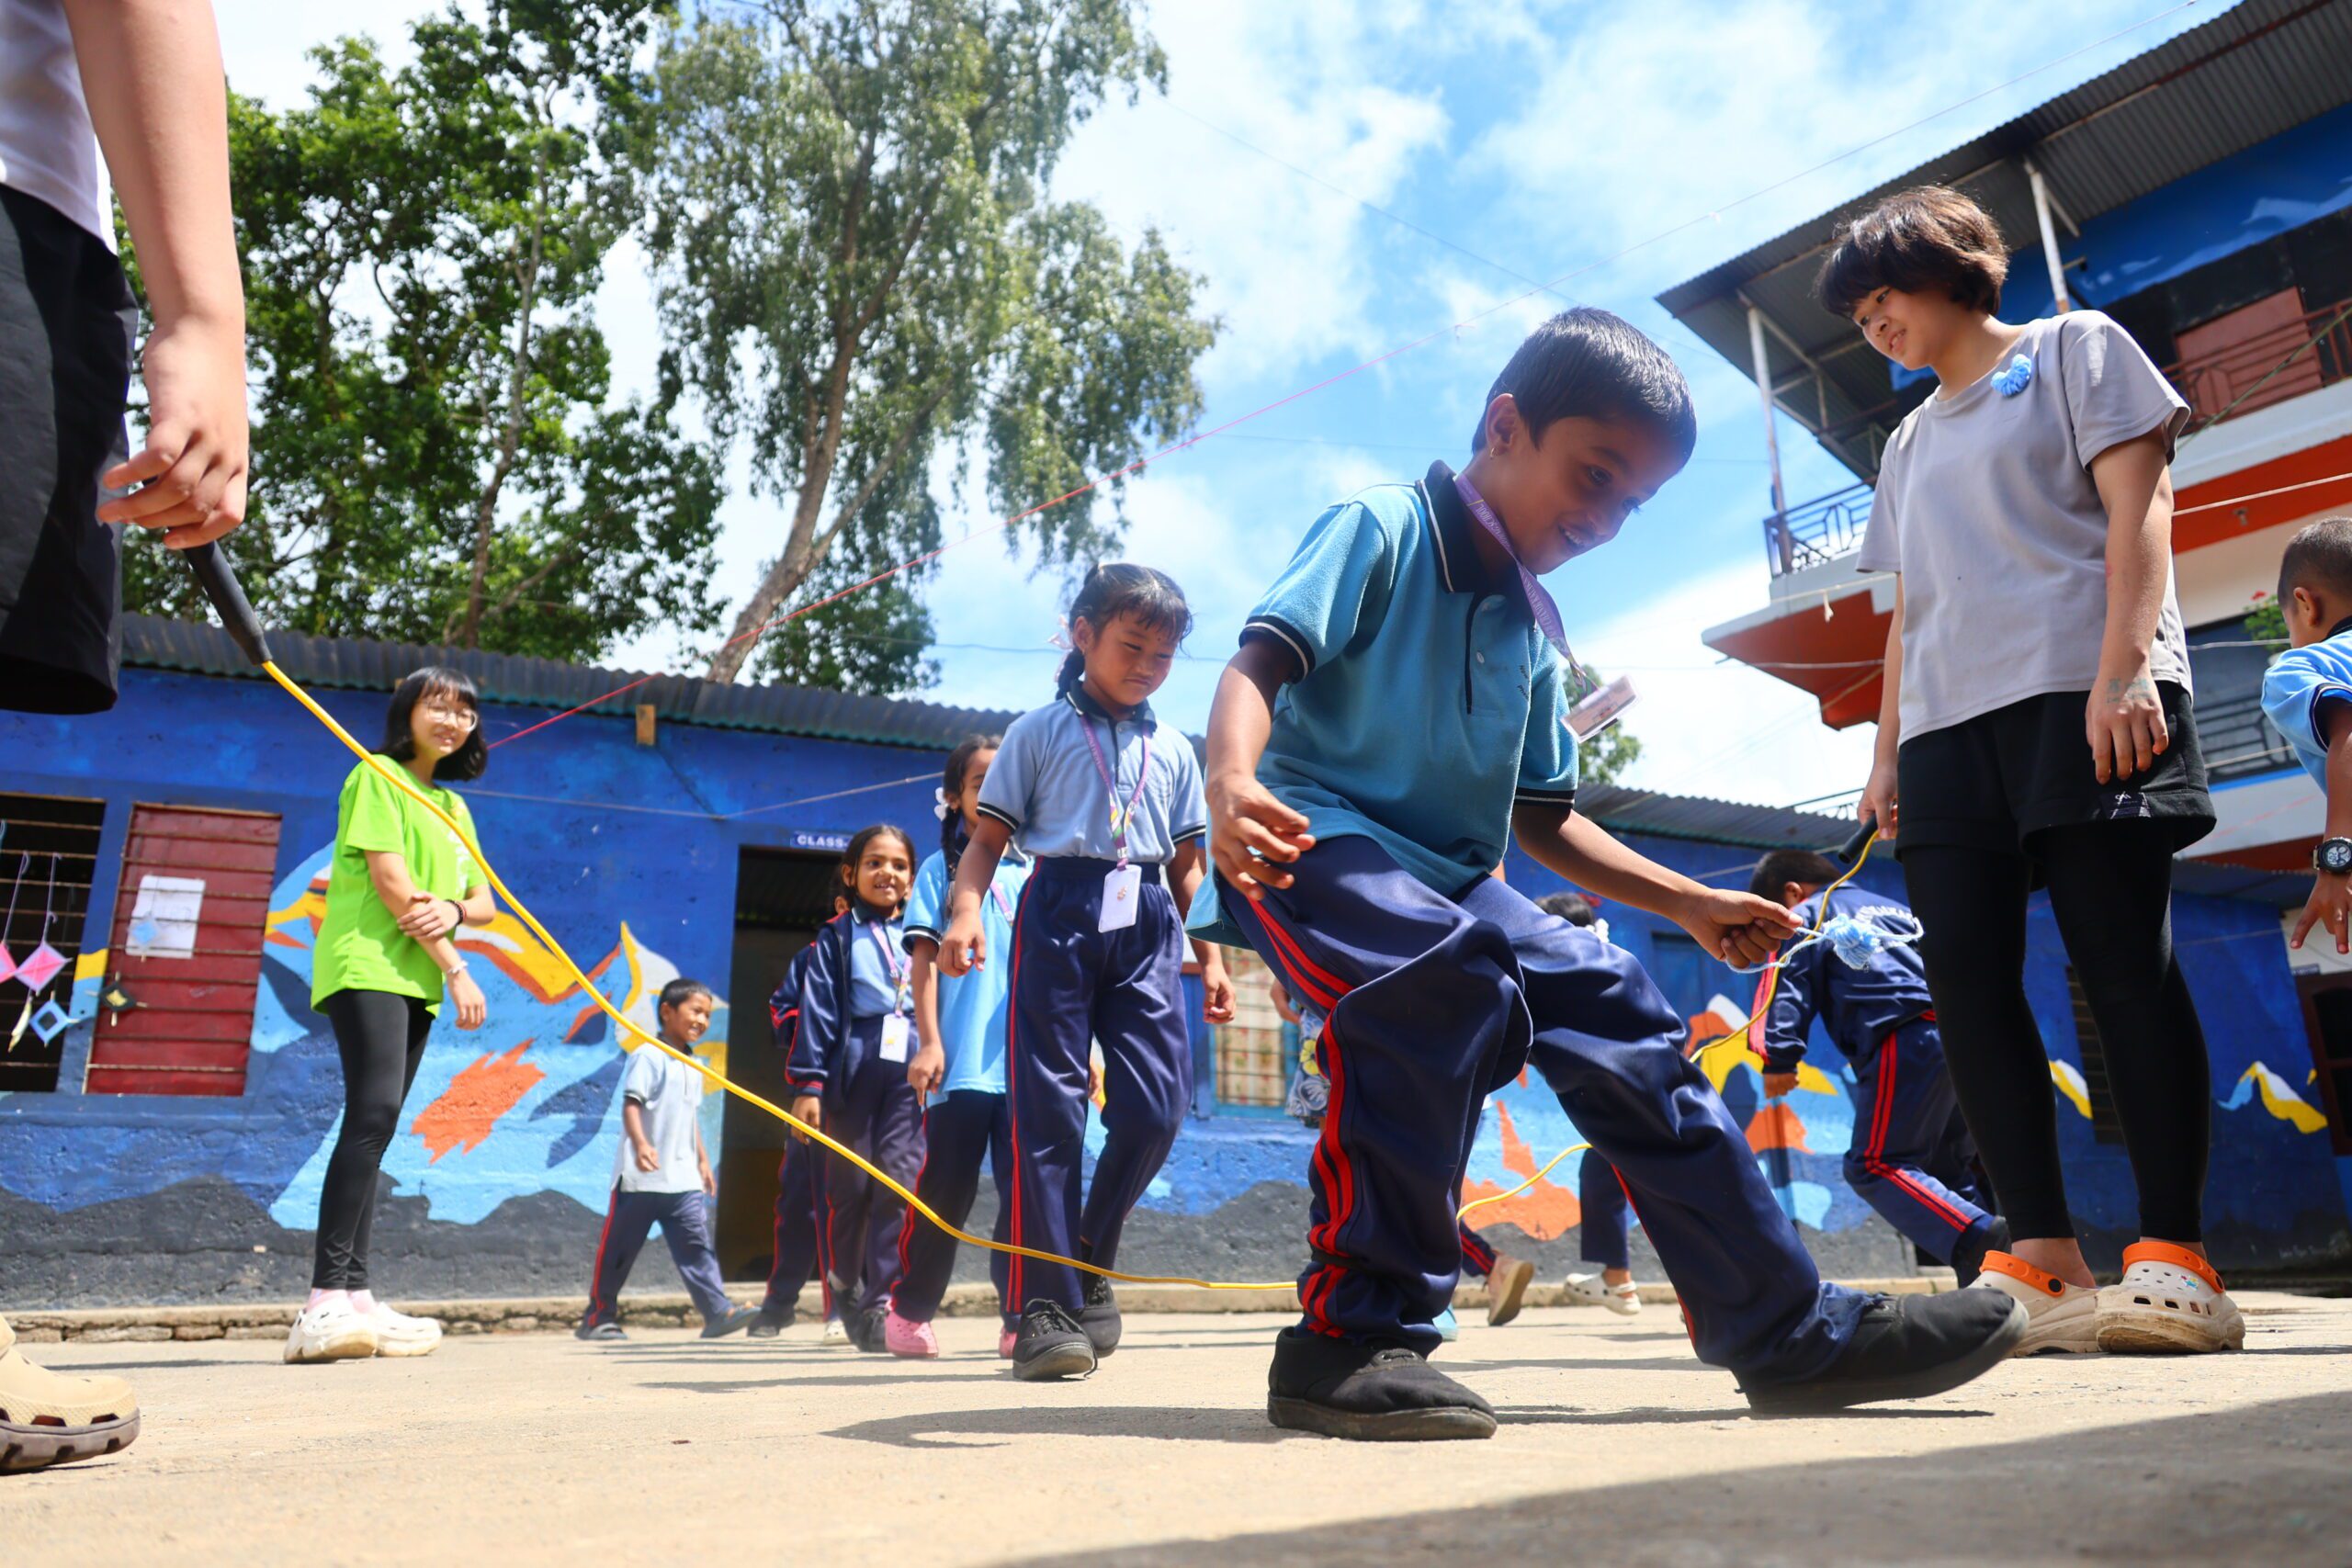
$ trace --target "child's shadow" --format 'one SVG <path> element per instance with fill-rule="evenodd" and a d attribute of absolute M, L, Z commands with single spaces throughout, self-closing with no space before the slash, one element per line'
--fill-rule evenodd
<path fill-rule="evenodd" d="M 1003 1447 L 1014 1439 L 1040 1436 L 1120 1437 L 1262 1445 L 1306 1435 L 1272 1428 L 1261 1409 L 1200 1409 L 1155 1406 L 1078 1408 L 1049 1404 L 990 1409 L 926 1413 L 859 1422 L 828 1432 L 827 1436 L 915 1450 Z"/>

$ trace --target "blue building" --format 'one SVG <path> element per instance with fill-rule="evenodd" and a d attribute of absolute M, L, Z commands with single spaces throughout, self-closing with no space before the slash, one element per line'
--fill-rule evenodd
<path fill-rule="evenodd" d="M 311 955 L 346 751 L 209 627 L 132 617 L 120 705 L 94 718 L 0 714 L 0 940 L 12 956 L 0 1014 L 0 1308 L 288 1297 L 306 1284 L 320 1179 L 341 1107 L 334 1041 L 308 1003 Z M 283 637 L 278 658 L 357 737 L 378 737 L 390 685 L 422 663 L 458 662 L 481 687 L 492 768 L 467 794 L 488 856 L 553 934 L 634 1020 L 650 1024 L 650 995 L 681 972 L 713 983 L 725 1000 L 707 1055 L 747 1089 L 783 1098 L 763 1003 L 787 955 L 831 913 L 831 868 L 850 831 L 888 819 L 928 840 L 938 770 L 954 742 L 1012 716 L 781 687 L 746 688 L 662 677 L 547 728 L 533 728 L 628 682 L 627 674 L 498 656 Z M 533 933 L 509 917 L 465 940 L 492 1006 L 481 1032 L 438 1027 L 390 1150 L 376 1250 L 386 1292 L 406 1298 L 582 1292 L 614 1166 L 622 1052 L 605 1019 Z M 2336 1168 L 2293 1054 L 2300 1024 L 2266 884 L 2234 872 L 2178 901 L 2183 956 L 2215 1035 L 2215 1251 L 2226 1267 L 2319 1262 L 2352 1253 Z M 1128 1233 L 1134 1267 L 1235 1278 L 1285 1278 L 1299 1263 L 1309 1134 L 1279 1111 L 1295 1053 L 1273 1020 L 1262 972 L 1242 973 L 1244 1016 L 1217 1041 L 1216 1081 Z M 1785 1109 L 1765 1110 L 1754 1069 L 1735 1047 L 1704 1058 L 1811 1244 L 1842 1273 L 1906 1272 L 1908 1251 L 1846 1190 L 1838 1168 L 1854 1121 L 1832 1051 Z M 2084 1217 L 2109 1253 L 2130 1227 L 2130 1184 L 2105 1102 L 2098 1043 L 2083 1030 L 2046 915 L 2037 915 L 2031 990 L 2049 1041 Z M 1761 849 L 1836 842 L 1846 825 L 1821 816 L 1596 789 L 1584 807 L 1654 857 L 1718 883 L 1742 883 Z M 706 1131 L 722 1176 L 718 1239 L 730 1275 L 764 1274 L 781 1127 L 741 1100 L 714 1097 Z M 1736 1025 L 1753 987 L 1652 917 L 1604 907 L 1614 939 L 1641 954 L 1703 1038 Z M 1555 1099 L 1524 1082 L 1496 1097 L 1467 1179 L 1471 1196 L 1505 1190 L 1577 1138 Z M 1575 1160 L 1483 1219 L 1499 1242 L 1564 1267 L 1577 1221 Z M 1538 893 L 1557 882 L 1513 855 L 1511 879 Z"/>

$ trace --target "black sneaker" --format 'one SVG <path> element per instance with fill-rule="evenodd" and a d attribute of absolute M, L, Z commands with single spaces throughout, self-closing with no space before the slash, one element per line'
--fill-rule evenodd
<path fill-rule="evenodd" d="M 1095 1351 L 1085 1330 L 1058 1304 L 1046 1299 L 1031 1302 L 1023 1314 L 1012 1354 L 1013 1374 L 1023 1381 L 1046 1381 L 1090 1375 L 1098 1364 Z"/>
<path fill-rule="evenodd" d="M 1873 1297 L 1847 1348 L 1826 1369 L 1806 1381 L 1741 1387 L 1753 1408 L 1767 1414 L 1826 1413 L 1865 1403 L 1924 1397 L 1951 1390 L 1975 1379 L 2007 1358 L 2026 1332 L 2030 1317 L 2023 1303 L 1991 1290 L 1956 1290 L 1928 1296 Z"/>
<path fill-rule="evenodd" d="M 797 1314 L 797 1309 L 789 1304 L 779 1307 L 763 1306 L 746 1331 L 750 1338 L 772 1338 L 779 1336 L 784 1328 L 791 1325 Z"/>
<path fill-rule="evenodd" d="M 1120 1312 L 1109 1280 L 1100 1275 L 1088 1275 L 1086 1280 L 1084 1303 L 1078 1320 L 1098 1358 L 1106 1357 L 1114 1351 L 1120 1341 L 1123 1326 Z"/>
<path fill-rule="evenodd" d="M 707 1318 L 700 1337 L 707 1339 L 727 1337 L 748 1328 L 761 1320 L 761 1314 L 757 1309 L 747 1307 L 735 1307 L 718 1316 Z"/>
<path fill-rule="evenodd" d="M 575 1337 L 584 1341 L 616 1341 L 627 1339 L 627 1335 L 616 1320 L 591 1324 L 584 1322 L 575 1328 Z"/>
<path fill-rule="evenodd" d="M 1981 1231 L 1963 1235 L 1954 1252 L 1951 1261 L 1958 1287 L 1967 1288 L 1981 1275 L 1984 1258 L 1989 1252 L 2008 1250 L 2012 1240 L 2011 1229 L 2004 1217 L 1994 1215 Z"/>
<path fill-rule="evenodd" d="M 1491 1406 L 1480 1396 L 1446 1376 L 1411 1348 L 1341 1340 L 1294 1326 L 1280 1334 L 1269 1376 L 1268 1416 L 1273 1426 L 1351 1439 L 1398 1441 L 1479 1438 L 1492 1437 L 1497 1424 Z"/>

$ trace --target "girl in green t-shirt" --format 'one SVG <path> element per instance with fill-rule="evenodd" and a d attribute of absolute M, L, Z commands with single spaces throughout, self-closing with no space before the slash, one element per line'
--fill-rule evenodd
<path fill-rule="evenodd" d="M 442 782 L 478 778 L 487 763 L 474 685 L 460 671 L 432 666 L 407 676 L 391 695 L 381 758 L 411 774 L 415 785 L 464 830 L 462 838 L 368 761 L 354 768 L 342 787 L 326 904 L 315 947 L 312 1002 L 333 1026 L 345 1077 L 345 1104 L 340 1134 L 323 1179 L 311 1295 L 290 1330 L 284 1358 L 289 1362 L 428 1354 L 441 1338 L 438 1323 L 394 1312 L 368 1291 L 368 1257 L 379 1167 L 446 991 L 462 1030 L 479 1029 L 487 1016 L 485 1000 L 451 937 L 460 925 L 486 925 L 495 911 L 485 876 L 469 847 L 475 832 L 466 804 Z"/>

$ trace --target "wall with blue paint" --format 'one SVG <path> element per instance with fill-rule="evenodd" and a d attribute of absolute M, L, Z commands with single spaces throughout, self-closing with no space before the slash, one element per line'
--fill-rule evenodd
<path fill-rule="evenodd" d="M 292 1296 L 306 1283 L 319 1175 L 340 1114 L 340 1076 L 331 1035 L 307 1004 L 311 905 L 349 756 L 276 689 L 254 682 L 130 670 L 116 712 L 73 721 L 0 714 L 1 788 L 104 799 L 107 810 L 85 949 L 102 947 L 131 804 L 209 804 L 284 816 L 271 927 L 245 1091 L 224 1099 L 82 1094 L 96 984 L 82 987 L 57 1093 L 0 1097 L 0 1307 Z M 738 856 L 747 845 L 786 849 L 879 818 L 926 826 L 938 756 L 928 752 L 665 723 L 653 748 L 639 747 L 628 720 L 584 716 L 495 752 L 490 773 L 467 791 L 487 854 L 548 929 L 639 1022 L 650 1023 L 647 996 L 676 972 L 728 983 Z M 613 1168 L 620 1052 L 605 1022 L 530 934 L 510 922 L 470 939 L 492 1003 L 490 1025 L 472 1035 L 438 1025 L 390 1151 L 377 1237 L 379 1283 L 401 1297 L 582 1291 Z M 2272 911 L 2256 906 L 2184 897 L 2176 914 L 2183 957 L 2213 1042 L 2215 1117 L 2211 1234 L 2224 1265 L 2311 1263 L 2352 1256 L 2327 1135 L 2296 1124 L 2309 1061 Z M 1282 1278 L 1298 1264 L 1309 1134 L 1275 1116 L 1223 1115 L 1191 1124 L 1130 1227 L 1128 1261 L 1142 1270 Z M 1901 1272 L 1908 1255 L 1845 1187 L 1839 1162 L 1852 1136 L 1853 1113 L 1826 1043 L 1813 1060 L 1832 1076 L 1793 1099 L 1803 1145 L 1764 1161 L 1826 1267 L 1841 1272 Z M 1497 1095 L 1468 1172 L 1473 1192 L 1511 1187 L 1577 1134 L 1540 1083 Z M 2054 1089 L 2081 1221 L 2109 1256 L 2132 1228 L 2128 1165 Z M 1754 985 L 1698 956 L 1656 919 L 1610 906 L 1612 937 L 1654 965 L 1687 1017 L 1718 993 L 1744 1008 Z M 1530 1193 L 1484 1216 L 1495 1238 L 1556 1269 L 1574 1252 L 1576 1156 Z M 2046 909 L 2036 910 L 2030 990 L 2053 1063 L 2080 1073 L 2064 973 Z M 1748 851 L 1642 838 L 1645 852 L 1721 883 L 1744 882 Z M 727 998 L 707 1054 L 768 1049 L 760 998 Z M 380 694 L 329 692 L 326 706 L 363 739 L 380 732 Z M 1744 1124 L 1761 1107 L 1760 1081 L 1746 1064 L 1723 1064 L 1724 1094 Z M 484 718 L 493 740 L 545 716 L 492 705 Z M 1514 854 L 1511 880 L 1533 894 L 1558 885 Z M 643 1284 L 666 1282 L 657 1248 L 639 1268 Z M 1873 864 L 1863 881 L 1899 889 L 1899 873 Z"/>

